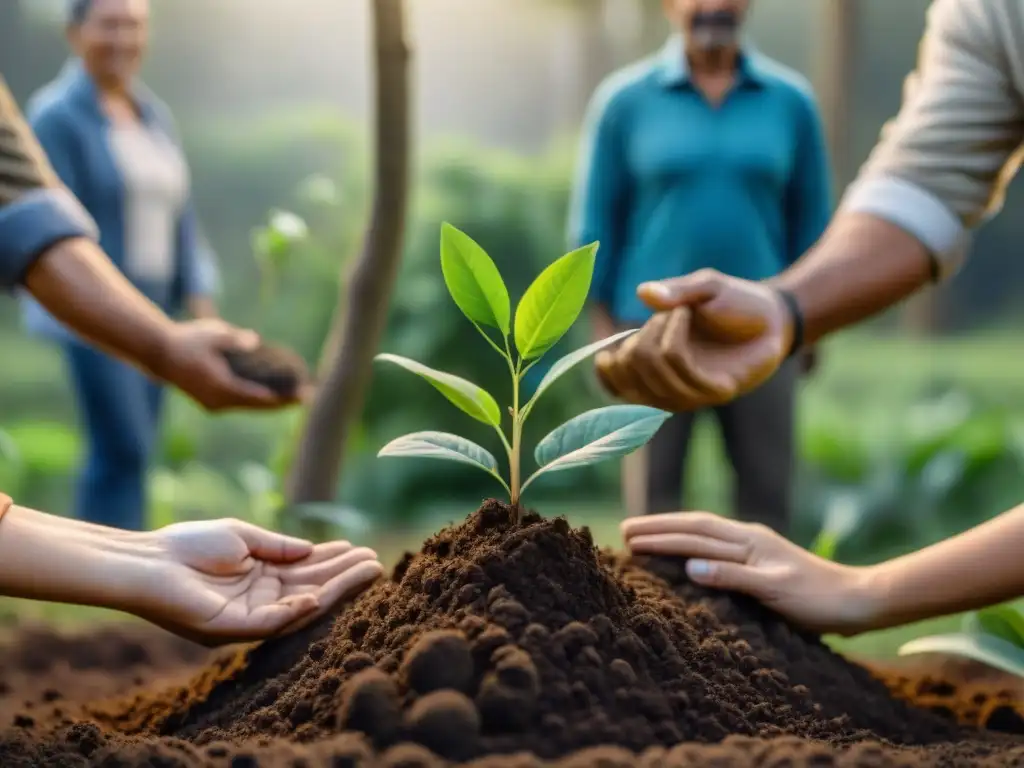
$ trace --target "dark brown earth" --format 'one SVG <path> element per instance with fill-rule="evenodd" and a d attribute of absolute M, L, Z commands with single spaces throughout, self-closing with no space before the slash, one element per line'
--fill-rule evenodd
<path fill-rule="evenodd" d="M 815 637 L 798 633 L 764 608 L 744 598 L 707 592 L 688 583 L 679 561 L 630 562 L 595 549 L 588 532 L 530 514 L 515 524 L 507 507 L 491 502 L 462 523 L 444 530 L 335 616 L 292 637 L 213 657 L 152 630 L 125 630 L 62 644 L 54 635 L 23 636 L 6 652 L 0 677 L 0 766 L 371 766 L 435 766 L 468 761 L 481 768 L 541 766 L 840 766 L 1024 766 L 1024 726 L 1018 682 L 962 665 L 867 670 L 833 653 Z"/>
<path fill-rule="evenodd" d="M 263 344 L 256 349 L 248 352 L 225 352 L 224 354 L 233 372 L 240 377 L 262 385 L 282 397 L 293 397 L 297 395 L 301 387 L 309 381 L 308 367 L 302 357 L 292 350 L 278 345 Z"/>

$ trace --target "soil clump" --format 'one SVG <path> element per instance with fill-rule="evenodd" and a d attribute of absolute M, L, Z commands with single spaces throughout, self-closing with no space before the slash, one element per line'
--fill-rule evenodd
<path fill-rule="evenodd" d="M 631 560 L 596 550 L 588 531 L 526 512 L 519 521 L 507 506 L 491 501 L 464 521 L 445 529 L 400 562 L 392 573 L 326 620 L 297 634 L 237 652 L 217 655 L 189 677 L 166 668 L 164 682 L 137 687 L 128 696 L 65 707 L 62 717 L 0 722 L 0 765 L 321 766 L 433 766 L 469 762 L 482 768 L 556 764 L 564 766 L 983 766 L 1024 765 L 1024 726 L 1018 696 L 1005 679 L 945 678 L 937 671 L 879 670 L 875 673 L 834 653 L 814 636 L 800 633 L 754 601 L 701 589 L 687 581 L 680 560 Z"/>
<path fill-rule="evenodd" d="M 277 345 L 263 344 L 254 350 L 245 352 L 235 351 L 225 351 L 224 355 L 233 372 L 239 377 L 262 385 L 281 397 L 294 397 L 309 380 L 309 371 L 304 359 L 291 349 Z"/>

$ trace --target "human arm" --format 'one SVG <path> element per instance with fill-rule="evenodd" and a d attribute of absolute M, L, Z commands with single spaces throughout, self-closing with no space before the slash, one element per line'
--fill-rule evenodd
<path fill-rule="evenodd" d="M 798 624 L 819 632 L 851 635 L 983 607 L 1024 595 L 1024 566 L 1019 555 L 1024 542 L 1024 506 L 1019 506 L 966 532 L 916 552 L 877 565 L 865 567 L 846 566 L 819 558 L 765 527 L 726 519 L 705 513 L 677 513 L 629 519 L 621 526 L 629 548 L 636 554 L 669 555 L 689 558 L 686 571 L 697 584 L 748 593 Z"/>
<path fill-rule="evenodd" d="M 1018 4 L 1002 0 L 936 0 L 930 8 L 917 71 L 908 79 L 900 114 L 885 128 L 881 139 L 824 235 L 809 252 L 781 275 L 762 283 L 739 280 L 711 270 L 640 286 L 637 293 L 659 314 L 617 351 L 599 353 L 596 362 L 603 379 L 626 399 L 676 410 L 690 410 L 724 403 L 762 384 L 798 345 L 812 344 L 829 333 L 872 316 L 902 300 L 932 280 L 953 272 L 966 250 L 968 231 L 995 210 L 1018 163 L 1015 154 L 1024 136 L 1024 104 L 1011 74 L 1005 40 L 1024 36 L 1024 14 Z M 679 309 L 687 320 L 687 332 L 669 340 L 665 312 Z M 781 292 L 788 292 L 802 320 L 797 317 Z"/>
<path fill-rule="evenodd" d="M 613 80 L 602 84 L 591 100 L 584 122 L 584 132 L 571 203 L 568 238 L 570 247 L 575 248 L 596 241 L 600 243 L 596 256 L 589 300 L 595 335 L 599 338 L 607 337 L 617 330 L 610 310 L 614 296 L 615 281 L 623 245 L 628 187 L 628 177 L 625 150 L 625 119 L 622 95 Z"/>
<path fill-rule="evenodd" d="M 968 232 L 998 210 L 1007 184 L 1019 165 L 1016 153 L 1024 137 L 1024 106 L 1010 71 L 1005 32 L 1022 24 L 1020 10 L 1003 1 L 984 3 L 967 0 L 936 0 L 930 8 L 917 68 L 906 80 L 900 113 L 884 127 L 880 141 L 841 203 L 839 213 L 820 243 L 792 268 L 770 284 L 793 292 L 803 314 L 807 342 L 859 321 L 891 306 L 934 279 L 953 274 L 967 252 Z"/>
<path fill-rule="evenodd" d="M 177 524 L 151 532 L 130 532 L 67 520 L 11 504 L 8 498 L 0 496 L 0 595 L 94 606 L 130 612 L 190 639 L 210 645 L 259 639 L 298 629 L 326 612 L 338 601 L 361 590 L 380 575 L 382 569 L 373 551 L 337 541 L 315 546 L 309 542 L 277 534 L 234 519 Z"/>
<path fill-rule="evenodd" d="M 176 385 L 211 411 L 230 407 L 277 408 L 293 403 L 295 398 L 280 398 L 265 388 L 235 377 L 224 358 L 222 352 L 253 349 L 260 343 L 256 334 L 213 321 L 177 325 L 128 282 L 96 244 L 98 235 L 94 221 L 58 177 L 5 84 L 0 77 L 0 291 L 23 287 L 59 320 L 96 345 L 135 364 L 153 376 Z M 70 144 L 57 140 L 61 122 L 43 121 L 44 130 L 51 132 L 59 167 L 73 179 Z"/>

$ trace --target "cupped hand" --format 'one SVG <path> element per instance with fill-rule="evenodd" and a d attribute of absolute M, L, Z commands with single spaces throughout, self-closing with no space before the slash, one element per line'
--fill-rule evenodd
<path fill-rule="evenodd" d="M 792 318 L 779 293 L 764 284 L 730 277 L 713 270 L 703 270 L 684 277 L 640 285 L 637 293 L 657 314 L 617 348 L 600 352 L 596 359 L 597 370 L 606 389 L 626 401 L 681 412 L 723 404 L 759 386 L 776 371 L 788 353 L 792 335 Z"/>
<path fill-rule="evenodd" d="M 353 596 L 371 584 L 383 571 L 374 551 L 341 541 L 318 544 L 272 532 L 239 520 L 227 519 L 173 524 L 152 533 L 162 565 L 148 601 L 138 612 L 145 618 L 184 637 L 209 646 L 256 640 L 293 632 L 323 615 L 341 600 Z"/>
<path fill-rule="evenodd" d="M 249 351 L 259 347 L 259 337 L 254 331 L 240 329 L 216 318 L 206 318 L 189 322 L 176 324 L 164 350 L 158 368 L 154 372 L 158 377 L 178 387 L 209 411 L 244 408 L 259 410 L 278 409 L 295 404 L 307 398 L 308 393 L 303 392 L 291 397 L 278 395 L 265 387 L 238 377 L 232 371 L 223 353 L 231 351 Z"/>
<path fill-rule="evenodd" d="M 817 632 L 850 635 L 870 629 L 876 613 L 876 601 L 870 582 L 870 570 L 837 564 L 815 556 L 763 525 L 739 522 L 704 512 L 681 512 L 630 518 L 620 525 L 627 545 L 634 554 L 685 557 L 687 574 L 696 584 L 748 594 L 796 624 Z"/>

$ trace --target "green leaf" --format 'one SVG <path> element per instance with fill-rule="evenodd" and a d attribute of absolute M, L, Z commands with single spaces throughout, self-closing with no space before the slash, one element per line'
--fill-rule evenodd
<path fill-rule="evenodd" d="M 552 385 L 558 379 L 576 365 L 602 349 L 615 343 L 637 332 L 638 329 L 630 329 L 592 343 L 564 356 L 554 363 L 539 383 L 535 392 L 531 399 L 531 403 L 536 401 L 544 391 Z"/>
<path fill-rule="evenodd" d="M 391 354 L 378 354 L 375 360 L 393 363 L 425 379 L 449 400 L 467 414 L 484 423 L 495 426 L 501 426 L 501 415 L 499 407 L 494 398 L 484 390 L 471 382 L 451 374 L 435 370 L 410 359 Z"/>
<path fill-rule="evenodd" d="M 598 244 L 595 242 L 567 254 L 548 266 L 529 287 L 516 309 L 514 328 L 515 341 L 520 357 L 525 360 L 540 357 L 554 345 L 574 323 L 584 306 L 590 287 Z"/>
<path fill-rule="evenodd" d="M 579 415 L 548 434 L 535 448 L 535 458 L 540 468 L 523 486 L 523 490 L 533 479 L 542 474 L 590 465 L 607 459 L 625 456 L 645 444 L 672 414 L 668 412 L 644 406 L 618 405 L 595 409 Z"/>
<path fill-rule="evenodd" d="M 497 471 L 498 465 L 493 455 L 480 446 L 464 438 L 453 434 L 433 431 L 422 431 L 399 437 L 385 445 L 378 453 L 378 457 L 418 457 L 449 460 L 473 465 L 492 473 Z"/>
<path fill-rule="evenodd" d="M 977 635 L 960 633 L 925 637 L 912 640 L 899 648 L 898 655 L 904 656 L 928 653 L 938 653 L 964 657 L 1019 677 L 1024 677 L 1024 650 L 1001 638 L 991 635 Z"/>
<path fill-rule="evenodd" d="M 834 560 L 839 541 L 837 535 L 833 532 L 826 530 L 822 530 L 814 539 L 810 547 L 810 551 L 817 556 L 827 560 Z"/>
<path fill-rule="evenodd" d="M 443 223 L 441 233 L 441 263 L 444 280 L 455 303 L 472 322 L 498 328 L 506 338 L 510 330 L 511 306 L 508 292 L 497 267 L 482 247 L 467 235 L 449 223 Z"/>
<path fill-rule="evenodd" d="M 974 634 L 982 634 L 998 637 L 1024 650 L 1024 618 L 1018 610 L 1010 605 L 1004 604 L 985 608 L 967 615 L 964 621 L 964 631 Z"/>

